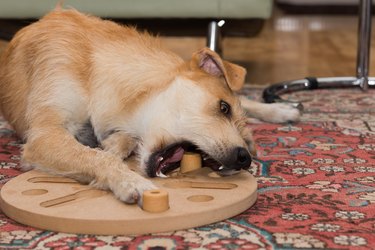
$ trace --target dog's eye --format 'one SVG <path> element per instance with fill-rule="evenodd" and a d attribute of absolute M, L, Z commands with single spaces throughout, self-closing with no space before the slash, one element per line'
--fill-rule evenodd
<path fill-rule="evenodd" d="M 220 103 L 220 109 L 221 113 L 225 114 L 226 115 L 230 115 L 231 109 L 230 105 L 226 102 L 221 100 Z"/>

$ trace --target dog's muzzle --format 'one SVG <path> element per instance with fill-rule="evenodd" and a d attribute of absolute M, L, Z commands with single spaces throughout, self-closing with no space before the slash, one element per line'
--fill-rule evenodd
<path fill-rule="evenodd" d="M 249 168 L 252 161 L 251 157 L 247 149 L 240 147 L 236 147 L 238 148 L 234 148 L 228 159 L 224 159 L 223 162 L 224 166 L 229 169 L 235 170 L 239 170 L 243 169 L 247 170 Z"/>
<path fill-rule="evenodd" d="M 205 152 L 201 150 L 195 145 L 189 142 L 184 141 L 179 143 L 172 144 L 160 150 L 158 150 L 151 155 L 147 163 L 147 173 L 149 177 L 165 177 L 166 174 L 178 168 L 183 155 L 186 151 L 199 153 L 202 157 L 202 166 L 208 167 L 224 176 L 234 174 L 243 169 L 247 170 L 250 166 L 252 159 L 247 149 L 242 147 L 235 147 L 228 153 L 226 157 L 215 160 L 215 159 Z"/>
<path fill-rule="evenodd" d="M 232 150 L 232 152 L 229 157 L 228 157 L 222 161 L 223 165 L 221 165 L 218 169 L 212 168 L 212 169 L 217 171 L 217 173 L 223 176 L 225 176 L 232 175 L 237 173 L 242 169 L 246 170 L 249 169 L 250 165 L 251 165 L 252 159 L 247 149 L 241 147 L 237 147 Z"/>

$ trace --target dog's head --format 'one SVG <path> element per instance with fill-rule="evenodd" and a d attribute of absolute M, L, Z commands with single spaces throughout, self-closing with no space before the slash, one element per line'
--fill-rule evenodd
<path fill-rule="evenodd" d="M 150 121 L 151 125 L 143 141 L 142 164 L 149 177 L 161 176 L 178 167 L 184 151 L 195 151 L 201 153 L 204 166 L 210 167 L 223 175 L 228 175 L 250 167 L 251 161 L 250 151 L 252 143 L 250 130 L 246 127 L 246 119 L 238 98 L 234 92 L 240 89 L 243 85 L 246 72 L 244 68 L 223 60 L 214 52 L 206 48 L 193 54 L 192 59 L 179 69 L 174 80 L 166 89 L 154 97 L 149 103 L 146 116 L 152 117 Z"/>

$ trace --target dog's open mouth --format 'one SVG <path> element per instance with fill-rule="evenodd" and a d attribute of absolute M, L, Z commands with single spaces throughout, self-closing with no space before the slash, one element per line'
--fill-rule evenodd
<path fill-rule="evenodd" d="M 201 150 L 195 145 L 189 142 L 185 141 L 178 143 L 172 144 L 163 149 L 153 153 L 150 157 L 147 166 L 147 172 L 148 176 L 153 177 L 166 177 L 167 174 L 180 167 L 180 163 L 185 152 L 192 152 L 199 153 L 202 158 L 202 166 L 209 167 L 215 171 L 220 171 L 223 169 L 222 164 L 211 158 L 208 154 Z"/>

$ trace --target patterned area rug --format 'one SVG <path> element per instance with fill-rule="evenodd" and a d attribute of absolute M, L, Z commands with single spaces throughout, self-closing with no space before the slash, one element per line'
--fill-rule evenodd
<path fill-rule="evenodd" d="M 258 150 L 259 159 L 252 164 L 251 172 L 256 176 L 259 184 L 259 198 L 252 208 L 233 218 L 217 223 L 192 229 L 151 235 L 125 236 L 103 236 L 66 234 L 40 230 L 21 225 L 7 218 L 4 214 L 0 213 L 0 248 L 11 249 L 179 249 L 349 249 L 374 249 L 375 243 L 375 91 L 364 92 L 354 90 L 322 90 L 295 93 L 287 96 L 288 100 L 304 100 L 305 112 L 299 124 L 269 124 L 251 120 L 249 124 L 253 129 Z M 0 186 L 21 173 L 18 169 L 20 154 L 20 145 L 12 130 L 7 125 L 5 121 L 0 120 Z M 261 90 L 247 88 L 243 91 L 251 98 L 259 99 Z"/>

